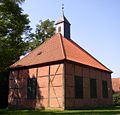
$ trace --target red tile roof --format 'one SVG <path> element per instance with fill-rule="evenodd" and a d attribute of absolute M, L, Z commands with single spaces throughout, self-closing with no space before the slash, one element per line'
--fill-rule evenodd
<path fill-rule="evenodd" d="M 116 93 L 120 92 L 120 78 L 112 78 L 112 88 L 115 93 Z"/>
<path fill-rule="evenodd" d="M 60 34 L 55 34 L 53 37 L 44 43 L 42 44 L 32 51 L 26 56 L 22 59 L 18 61 L 14 64 L 10 66 L 10 68 L 14 68 L 18 67 L 29 66 L 33 65 L 46 63 L 51 62 L 57 61 L 64 60 L 64 59 L 76 62 L 82 64 L 97 68 L 103 70 L 110 72 L 113 72 L 110 70 L 102 64 L 87 52 L 73 41 L 65 38 Z"/>

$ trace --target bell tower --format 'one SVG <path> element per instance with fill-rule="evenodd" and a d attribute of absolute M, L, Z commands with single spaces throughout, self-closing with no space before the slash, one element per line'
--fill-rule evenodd
<path fill-rule="evenodd" d="M 61 33 L 65 38 L 70 39 L 70 25 L 71 25 L 64 15 L 64 5 L 62 5 L 62 15 L 58 20 L 56 23 L 56 33 Z"/>

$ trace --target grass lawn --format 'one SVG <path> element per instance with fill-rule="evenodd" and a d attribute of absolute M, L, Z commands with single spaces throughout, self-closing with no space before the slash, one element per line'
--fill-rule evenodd
<path fill-rule="evenodd" d="M 0 115 L 57 115 L 55 114 L 62 115 L 89 115 L 87 114 L 92 115 L 120 115 L 120 106 L 114 106 L 112 107 L 102 108 L 90 110 L 67 110 L 63 111 L 51 110 L 15 110 L 7 109 L 9 110 L 5 109 L 0 109 Z"/>

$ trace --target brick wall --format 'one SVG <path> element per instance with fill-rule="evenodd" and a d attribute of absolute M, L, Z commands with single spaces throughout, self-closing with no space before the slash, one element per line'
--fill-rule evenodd
<path fill-rule="evenodd" d="M 66 68 L 65 75 L 65 103 L 66 109 L 74 109 L 85 108 L 89 108 L 101 106 L 108 106 L 112 104 L 112 92 L 111 79 L 111 75 L 108 73 L 101 71 L 97 69 L 91 68 L 86 66 L 74 64 L 75 63 L 68 63 L 68 61 L 65 65 L 65 70 Z M 84 77 L 83 78 L 83 99 L 75 98 L 75 87 L 74 76 Z M 97 98 L 93 99 L 91 99 L 90 94 L 90 78 L 95 78 L 97 83 Z M 102 80 L 106 80 L 108 85 L 108 98 L 106 99 L 102 97 Z"/>
<path fill-rule="evenodd" d="M 107 106 L 112 104 L 112 96 L 111 75 L 108 73 L 96 69 L 81 65 L 78 65 L 74 63 L 66 62 L 64 66 L 64 64 L 58 64 L 47 66 L 40 67 L 28 69 L 11 71 L 10 73 L 9 82 L 9 96 L 8 100 L 9 104 L 9 107 L 26 108 L 40 108 L 44 109 L 48 108 L 53 109 L 70 109 L 87 108 L 101 106 Z M 36 99 L 32 100 L 31 99 L 27 99 L 27 77 L 34 78 L 38 79 L 37 80 L 37 92 Z M 75 85 L 74 76 L 84 77 L 83 78 L 83 99 L 75 98 Z M 95 78 L 97 83 L 97 98 L 95 99 L 91 99 L 90 96 L 90 78 Z M 102 97 L 102 80 L 106 80 L 108 85 L 108 98 L 106 99 Z M 65 88 L 64 86 L 65 83 Z"/>
<path fill-rule="evenodd" d="M 64 108 L 63 101 L 64 101 L 63 94 L 63 64 L 55 64 L 57 65 L 53 65 L 40 67 L 28 69 L 11 71 L 10 73 L 9 82 L 9 94 L 8 99 L 9 107 L 26 108 L 43 108 L 41 109 L 50 108 L 55 108 L 62 109 Z M 32 78 L 36 78 L 37 80 L 37 89 L 36 99 L 27 99 L 27 77 Z"/>

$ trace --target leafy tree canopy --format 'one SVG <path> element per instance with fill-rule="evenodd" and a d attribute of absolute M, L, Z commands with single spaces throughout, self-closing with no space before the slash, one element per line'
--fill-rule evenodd
<path fill-rule="evenodd" d="M 40 44 L 42 43 L 52 36 L 53 36 L 55 32 L 54 21 L 52 21 L 48 19 L 44 21 L 40 20 L 39 24 L 37 24 L 35 32 L 30 34 L 30 31 L 31 29 L 29 25 L 29 21 L 28 16 L 27 14 L 23 14 L 23 9 L 18 5 L 22 3 L 26 0 L 1 0 L 0 3 L 0 72 L 5 70 L 8 69 L 9 66 L 17 61 L 22 54 L 23 56 L 26 52 L 30 51 L 35 48 Z"/>
<path fill-rule="evenodd" d="M 54 20 L 53 22 L 53 20 L 51 21 L 48 19 L 44 21 L 41 20 L 39 24 L 37 24 L 36 29 L 34 34 L 33 32 L 30 36 L 31 40 L 30 45 L 30 50 L 31 50 L 35 48 L 40 44 L 42 43 L 55 34 Z"/>
<path fill-rule="evenodd" d="M 24 2 L 26 0 L 9 0 L 10 2 L 19 3 L 20 4 Z M 1 4 L 3 1 L 5 0 L 1 0 Z"/>
<path fill-rule="evenodd" d="M 30 30 L 28 15 L 24 14 L 22 8 L 20 8 L 19 3 L 21 3 L 25 0 L 1 0 L 0 3 L 0 71 L 4 71 L 5 70 L 12 64 L 18 60 L 20 56 L 24 54 L 28 47 L 28 38 L 23 36 L 24 35 L 28 35 L 28 34 Z"/>

